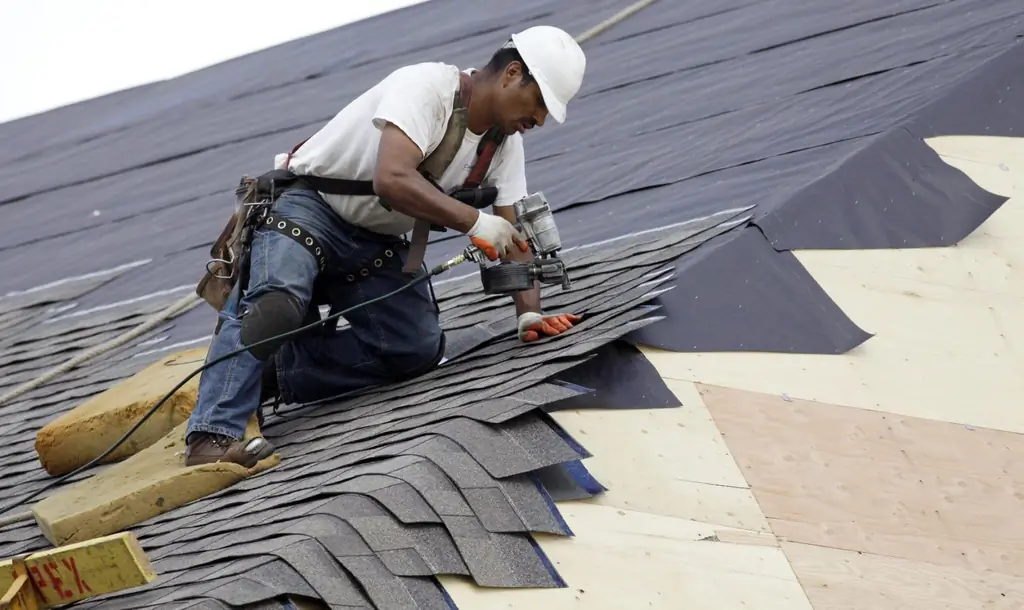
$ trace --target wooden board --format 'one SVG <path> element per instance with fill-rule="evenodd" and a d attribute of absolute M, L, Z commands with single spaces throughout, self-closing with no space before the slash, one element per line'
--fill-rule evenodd
<path fill-rule="evenodd" d="M 46 424 L 37 433 L 35 449 L 44 468 L 51 475 L 63 475 L 91 461 L 120 439 L 147 412 L 171 390 L 196 369 L 203 365 L 207 352 L 206 347 L 174 353 L 147 367 Z M 124 459 L 153 444 L 189 417 L 197 400 L 200 375 L 195 375 L 179 389 L 123 443 L 100 462 L 109 463 Z"/>
<path fill-rule="evenodd" d="M 46 608 L 50 608 L 109 593 L 142 586 L 155 580 L 156 575 L 133 533 L 124 532 L 32 554 L 25 559 L 25 564 Z M 0 561 L 0 594 L 8 590 L 14 581 L 12 560 Z"/>
<path fill-rule="evenodd" d="M 440 580 L 460 608 L 512 610 L 542 608 L 550 610 L 585 607 L 589 610 L 635 608 L 713 610 L 812 610 L 737 465 L 693 383 L 672 381 L 668 384 L 684 406 L 670 409 L 615 411 L 558 411 L 551 416 L 594 455 L 584 464 L 609 491 L 591 500 L 559 503 L 558 507 L 575 535 L 574 539 L 537 535 L 536 539 L 570 587 L 559 589 L 509 591 L 479 588 L 466 579 L 445 577 Z"/>
<path fill-rule="evenodd" d="M 782 546 L 815 610 L 1018 610 L 1024 606 L 1024 578 L 989 572 L 909 560 L 801 544 L 784 542 Z"/>
<path fill-rule="evenodd" d="M 458 607 L 479 610 L 556 610 L 586 608 L 590 610 L 654 609 L 675 610 L 812 610 L 781 549 L 756 539 L 745 545 L 737 538 L 725 543 L 714 539 L 726 528 L 682 519 L 647 514 L 584 503 L 559 503 L 569 525 L 577 535 L 574 539 L 540 538 L 539 543 L 571 587 L 562 589 L 524 590 L 511 591 L 476 587 L 465 579 L 445 577 L 440 580 Z"/>
<path fill-rule="evenodd" d="M 787 401 L 778 397 L 725 388 L 701 386 L 703 398 L 742 469 L 775 534 L 784 540 L 930 562 L 955 568 L 1024 576 L 1024 530 L 1016 516 L 1024 514 L 1024 439 L 1022 435 L 799 400 Z"/>
<path fill-rule="evenodd" d="M 32 511 L 43 535 L 55 546 L 105 535 L 130 528 L 154 516 L 167 512 L 230 486 L 244 479 L 277 465 L 282 457 L 277 452 L 248 469 L 235 463 L 223 462 L 188 467 L 184 466 L 186 420 L 157 442 L 125 460 L 71 486 L 62 488 L 33 505 Z M 257 420 L 253 415 L 246 430 L 246 439 L 260 435 Z"/>
<path fill-rule="evenodd" d="M 563 427 L 595 456 L 585 461 L 585 466 L 609 491 L 592 500 L 597 504 L 756 531 L 767 532 L 770 528 L 693 384 L 686 382 L 669 380 L 667 384 L 683 405 L 679 408 L 650 410 L 564 411 L 551 414 Z"/>

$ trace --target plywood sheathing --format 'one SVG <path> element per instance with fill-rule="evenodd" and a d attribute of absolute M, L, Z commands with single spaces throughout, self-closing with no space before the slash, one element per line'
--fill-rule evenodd
<path fill-rule="evenodd" d="M 946 162 L 962 170 L 984 188 L 1011 198 L 972 234 L 954 247 L 898 250 L 803 252 L 795 253 L 830 296 L 857 324 L 876 335 L 854 350 L 838 356 L 743 353 L 684 354 L 644 349 L 663 377 L 700 382 L 772 394 L 990 428 L 1024 432 L 1024 315 L 1024 138 L 945 137 L 928 140 Z"/>
<path fill-rule="evenodd" d="M 810 605 L 755 499 L 693 383 L 668 381 L 683 407 L 643 411 L 561 411 L 551 414 L 563 428 L 594 454 L 584 465 L 609 491 L 587 501 L 559 502 L 559 509 L 574 534 L 573 538 L 534 536 L 570 586 L 566 589 L 518 591 L 514 596 L 498 591 L 479 588 L 463 578 L 444 577 L 441 582 L 460 608 L 507 610 L 541 608 L 552 610 L 586 607 L 590 610 L 634 608 L 713 610 L 756 608 L 767 610 L 812 610 Z"/>
<path fill-rule="evenodd" d="M 40 429 L 36 436 L 35 449 L 44 469 L 51 475 L 63 475 L 89 462 L 104 452 L 134 426 L 142 416 L 196 368 L 203 364 L 207 349 L 202 347 L 169 355 L 60 416 Z M 151 445 L 187 419 L 193 410 L 197 398 L 200 375 L 196 375 L 178 390 L 123 443 L 100 462 L 107 463 L 123 459 Z"/>
<path fill-rule="evenodd" d="M 719 610 L 749 608 L 763 610 L 812 610 L 780 547 L 758 544 L 749 545 L 715 541 L 715 536 L 724 528 L 687 520 L 579 502 L 566 502 L 558 505 L 576 537 L 569 540 L 548 541 L 546 536 L 537 538 L 570 587 L 554 590 L 522 590 L 511 596 L 506 591 L 476 587 L 465 579 L 446 577 L 439 579 L 458 607 L 479 610 L 556 610 L 583 608 L 590 610 L 657 609 Z"/>
<path fill-rule="evenodd" d="M 1024 529 L 1014 526 L 1016 516 L 1024 514 L 1024 435 L 731 389 L 698 385 L 704 400 L 772 528 L 780 539 L 815 608 L 906 608 L 899 599 L 929 594 L 932 608 L 941 598 L 913 579 L 946 575 L 951 599 L 972 600 L 967 604 L 942 607 L 1024 607 Z M 890 589 L 909 591 L 904 594 L 884 595 Z M 859 591 L 860 599 L 842 592 Z M 899 579 L 911 580 L 900 590 Z M 860 553 L 879 557 L 861 558 Z"/>
<path fill-rule="evenodd" d="M 125 460 L 93 476 L 54 493 L 34 505 L 33 512 L 44 536 L 56 546 L 126 530 L 148 519 L 228 487 L 246 478 L 279 464 L 280 454 L 274 454 L 250 469 L 231 463 L 221 463 L 190 467 L 184 465 L 184 432 L 188 422 L 183 422 L 159 441 Z M 245 438 L 260 435 L 255 416 L 249 423 Z"/>
<path fill-rule="evenodd" d="M 1024 579 L 992 572 L 975 571 L 923 562 L 802 544 L 782 542 L 783 549 L 797 574 L 815 610 L 1020 610 L 1024 596 Z"/>
<path fill-rule="evenodd" d="M 591 500 L 601 505 L 761 532 L 771 531 L 743 476 L 729 452 L 693 384 L 669 379 L 666 383 L 683 405 L 679 408 L 648 410 L 568 411 L 555 413 L 554 418 L 594 455 L 584 464 L 609 491 Z"/>

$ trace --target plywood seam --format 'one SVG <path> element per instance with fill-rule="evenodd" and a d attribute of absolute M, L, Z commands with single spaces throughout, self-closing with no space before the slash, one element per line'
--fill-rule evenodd
<path fill-rule="evenodd" d="M 1024 579 L 1024 575 L 1017 573 L 1002 571 L 988 567 L 984 568 L 979 568 L 967 565 L 959 565 L 951 563 L 940 563 L 925 559 L 880 553 L 856 549 L 852 549 L 839 546 L 833 546 L 798 540 L 794 540 L 786 537 L 776 536 L 784 553 L 786 544 L 821 548 L 871 557 L 875 557 L 928 565 L 945 570 L 963 570 L 980 573 L 990 573 L 998 575 Z"/>
<path fill-rule="evenodd" d="M 822 544 L 775 535 L 781 546 L 784 543 L 824 548 L 840 551 L 904 561 L 921 563 L 945 569 L 960 569 L 981 572 L 987 572 L 1011 577 L 1024 579 L 1024 574 L 997 568 L 990 565 L 980 568 L 965 563 L 947 562 L 938 562 L 925 559 L 918 556 L 914 556 L 882 553 L 843 546 Z M 971 541 L 968 537 L 949 537 L 947 538 L 952 541 L 966 542 Z M 785 521 L 782 519 L 765 516 L 771 527 L 772 521 Z M 996 546 L 996 548 L 1013 550 L 1017 548 L 1012 545 Z"/>
<path fill-rule="evenodd" d="M 797 583 L 812 609 L 813 610 L 818 610 L 814 607 L 810 587 L 801 577 L 800 573 L 796 570 L 790 557 L 785 548 L 785 542 L 788 542 L 777 536 L 776 537 L 779 544 L 779 548 L 794 579 Z"/>
<path fill-rule="evenodd" d="M 681 482 L 698 485 L 704 485 L 729 489 L 752 491 L 752 490 L 749 484 L 742 486 L 731 485 L 720 483 L 713 483 L 705 481 L 694 480 L 678 477 L 674 477 L 674 480 Z M 730 453 L 730 457 L 735 463 L 735 460 Z"/>
<path fill-rule="evenodd" d="M 778 539 L 773 531 L 766 532 L 762 530 L 731 524 L 726 524 L 694 517 L 684 516 L 612 503 L 601 504 L 598 497 L 572 500 L 561 500 L 555 504 L 560 508 L 575 505 L 587 505 L 660 519 L 670 519 L 707 526 L 714 528 L 715 532 L 727 530 L 764 536 L 774 536 Z M 544 539 L 556 544 L 562 542 L 571 542 L 571 539 L 566 539 L 560 536 L 545 535 Z M 742 488 L 698 482 L 692 482 L 696 485 L 706 485 L 742 491 L 752 491 L 747 488 Z M 765 522 L 770 526 L 753 493 L 750 494 Z"/>
<path fill-rule="evenodd" d="M 769 532 L 776 542 L 776 547 L 781 553 L 789 570 L 789 575 L 792 580 L 784 579 L 788 581 L 795 581 L 799 586 L 809 606 L 814 610 L 814 608 L 807 585 L 802 581 L 789 556 L 785 550 L 784 543 L 790 541 L 778 535 L 772 527 L 771 520 L 765 514 L 765 520 L 768 524 Z M 754 500 L 760 510 L 764 513 L 757 498 L 757 494 L 753 492 Z M 720 544 L 735 544 L 737 543 L 723 542 Z"/>
<path fill-rule="evenodd" d="M 815 398 L 788 393 L 785 395 L 795 401 L 800 401 L 812 403 L 816 406 L 835 407 L 858 410 L 866 414 L 888 416 L 968 427 L 972 430 L 993 432 L 1001 434 L 1010 434 L 1024 437 L 1024 432 L 1003 428 L 997 428 L 965 422 L 947 420 L 923 414 L 915 414 L 911 415 L 890 411 L 883 408 L 871 408 L 845 403 L 819 400 Z M 713 389 L 751 392 L 785 399 L 781 393 L 750 390 L 744 388 L 703 382 L 692 379 L 685 379 L 663 374 L 663 378 L 691 382 L 698 386 Z M 828 355 L 823 355 L 823 357 L 835 357 Z"/>

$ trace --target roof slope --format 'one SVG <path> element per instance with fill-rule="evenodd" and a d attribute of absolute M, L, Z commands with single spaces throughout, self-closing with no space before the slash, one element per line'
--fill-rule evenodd
<path fill-rule="evenodd" d="M 431 576 L 464 573 L 483 585 L 558 586 L 562 579 L 528 533 L 570 534 L 553 501 L 590 496 L 602 490 L 579 461 L 589 453 L 543 412 L 578 397 L 581 388 L 562 382 L 603 347 L 633 342 L 681 351 L 846 352 L 870 337 L 842 312 L 787 249 L 948 246 L 973 230 L 1004 202 L 941 161 L 919 138 L 948 132 L 1014 136 L 1024 122 L 1023 46 L 1024 8 L 1018 0 L 818 2 L 729 0 L 725 2 L 656 3 L 588 43 L 588 76 L 565 125 L 547 126 L 527 139 L 530 190 L 542 190 L 558 212 L 559 230 L 574 260 L 572 292 L 546 291 L 546 308 L 587 311 L 589 320 L 570 336 L 543 346 L 513 347 L 508 303 L 477 294 L 477 277 L 437 282 L 452 362 L 408 386 L 323 403 L 269 418 L 267 431 L 286 451 L 282 465 L 225 492 L 159 517 L 137 529 L 164 579 L 150 588 L 83 605 L 110 608 L 243 606 L 288 594 L 323 599 L 332 607 L 445 608 L 453 604 Z M 264 172 L 274 155 L 307 136 L 357 94 L 403 63 L 431 60 L 478 66 L 513 30 L 544 22 L 579 33 L 626 3 L 529 0 L 508 6 L 492 1 L 434 0 L 179 77 L 0 126 L 0 179 L 0 276 L 4 291 L 20 292 L 0 299 L 0 391 L 5 391 L 137 324 L 195 287 L 211 241 L 225 220 L 238 175 Z M 32 447 L 35 431 L 45 422 L 173 350 L 207 341 L 213 315 L 204 305 L 0 408 L 0 433 L 8 450 L 0 490 L 8 503 L 46 484 Z M 0 557 L 46 544 L 32 526 L 0 529 Z M 439 233 L 427 256 L 435 263 L 465 246 L 457 237 Z"/>

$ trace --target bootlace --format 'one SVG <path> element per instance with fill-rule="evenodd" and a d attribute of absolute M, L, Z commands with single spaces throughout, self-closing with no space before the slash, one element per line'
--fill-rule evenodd
<path fill-rule="evenodd" d="M 210 435 L 213 444 L 219 447 L 229 447 L 234 440 L 230 437 L 222 435 L 217 435 L 213 434 L 215 435 Z"/>

